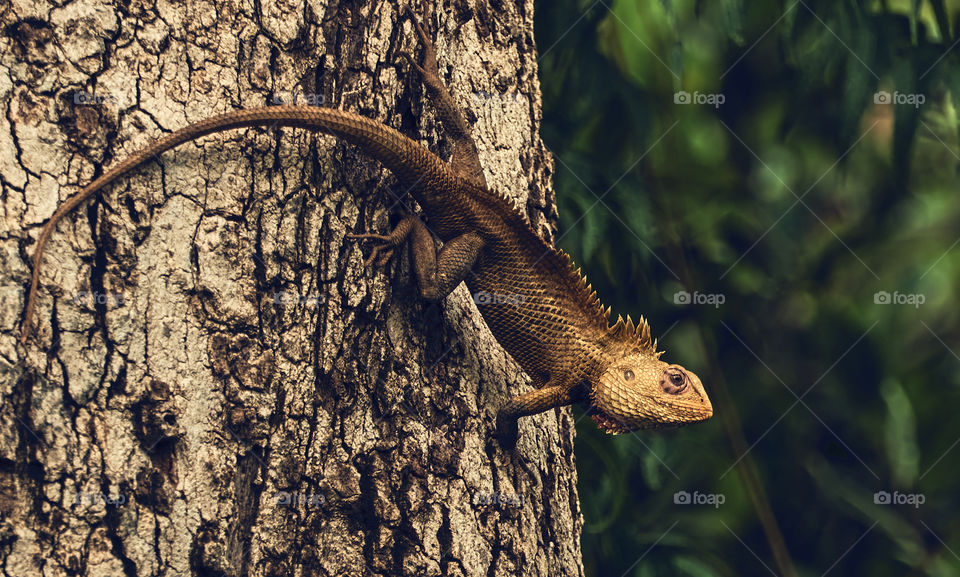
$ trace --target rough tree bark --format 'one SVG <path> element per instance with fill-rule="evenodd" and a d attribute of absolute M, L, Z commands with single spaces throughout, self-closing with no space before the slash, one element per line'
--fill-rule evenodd
<path fill-rule="evenodd" d="M 529 384 L 492 338 L 463 285 L 440 306 L 420 303 L 405 257 L 380 270 L 363 267 L 364 247 L 343 238 L 347 232 L 384 231 L 409 202 L 378 163 L 334 139 L 291 129 L 236 131 L 182 146 L 106 191 L 60 224 L 47 249 L 35 335 L 24 348 L 16 345 L 35 239 L 57 204 L 104 169 L 162 134 L 216 113 L 293 98 L 354 111 L 393 126 L 446 157 L 449 152 L 421 86 L 397 53 L 418 48 L 398 2 L 160 3 L 54 2 L 16 0 L 0 8 L 0 176 L 4 214 L 0 222 L 0 575 L 582 575 L 572 420 L 568 409 L 522 420 L 518 450 L 504 453 L 491 437 L 494 409 Z M 488 183 L 522 202 L 543 235 L 550 236 L 555 214 L 550 180 L 552 163 L 538 135 L 541 112 L 530 0 L 488 7 L 481 1 L 444 3 L 429 20 L 445 79 L 457 100 L 469 109 Z"/>

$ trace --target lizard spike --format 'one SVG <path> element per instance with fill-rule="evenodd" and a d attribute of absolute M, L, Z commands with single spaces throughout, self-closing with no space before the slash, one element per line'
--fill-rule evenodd
<path fill-rule="evenodd" d="M 646 320 L 642 315 L 637 323 L 628 315 L 625 320 L 622 316 L 618 316 L 617 320 L 608 330 L 609 334 L 617 340 L 624 341 L 641 349 L 652 352 L 656 350 L 656 345 L 654 340 L 652 339 L 650 327 Z M 610 309 L 605 310 L 605 314 L 609 315 Z"/>
<path fill-rule="evenodd" d="M 612 312 L 610 307 L 604 307 L 596 293 L 584 275 L 581 268 L 577 268 L 570 254 L 561 249 L 548 247 L 547 257 L 554 260 L 553 266 L 558 268 L 557 272 L 561 277 L 565 277 L 566 282 L 585 310 L 592 314 L 596 329 L 608 331 L 612 335 L 620 335 L 618 340 L 636 344 L 636 338 L 620 320 L 620 329 L 609 326 L 609 318 Z M 542 243 L 542 239 L 533 234 L 536 240 Z"/>
<path fill-rule="evenodd" d="M 636 334 L 636 328 L 632 319 L 629 314 L 627 315 L 625 331 L 629 334 Z M 641 322 L 644 320 L 641 316 Z"/>
<path fill-rule="evenodd" d="M 593 291 L 591 286 L 588 286 L 586 289 L 589 294 L 588 298 L 588 302 L 594 309 L 598 309 L 599 300 L 596 291 Z M 599 307 L 601 310 L 602 312 L 602 307 Z"/>
<path fill-rule="evenodd" d="M 503 192 L 486 190 L 485 192 L 495 197 L 509 208 L 514 214 L 514 216 L 519 217 L 529 228 L 530 224 L 526 211 L 523 208 L 517 201 L 517 200 L 502 193 Z"/>

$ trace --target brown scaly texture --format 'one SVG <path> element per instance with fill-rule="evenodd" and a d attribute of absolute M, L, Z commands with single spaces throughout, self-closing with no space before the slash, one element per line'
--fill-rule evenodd
<path fill-rule="evenodd" d="M 424 51 L 422 66 L 410 60 L 421 76 L 455 147 L 450 165 L 390 127 L 352 113 L 317 107 L 281 106 L 231 112 L 201 121 L 171 134 L 126 159 L 62 204 L 43 228 L 34 255 L 34 265 L 20 342 L 26 341 L 34 311 L 43 250 L 58 221 L 86 199 L 140 165 L 178 145 L 216 132 L 252 126 L 300 128 L 338 136 L 356 145 L 386 166 L 412 194 L 429 220 L 429 228 L 414 216 L 405 217 L 390 235 L 352 235 L 379 241 L 368 262 L 385 262 L 402 242 L 408 241 L 422 297 L 439 301 L 464 280 L 495 338 L 531 377 L 536 390 L 513 397 L 499 409 L 497 427 L 501 442 L 509 447 L 516 441 L 517 418 L 575 402 L 585 402 L 598 426 L 613 434 L 640 428 L 670 427 L 703 420 L 712 416 L 712 407 L 697 376 L 682 367 L 661 362 L 647 322 L 619 319 L 610 327 L 609 314 L 566 254 L 544 243 L 513 203 L 486 186 L 476 149 L 460 111 L 439 79 L 434 50 L 423 28 L 413 20 Z M 444 243 L 438 252 L 434 236 Z"/>

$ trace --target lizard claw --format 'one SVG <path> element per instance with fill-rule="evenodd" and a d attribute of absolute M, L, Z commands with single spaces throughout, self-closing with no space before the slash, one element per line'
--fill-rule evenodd
<path fill-rule="evenodd" d="M 364 240 L 366 239 L 375 240 L 381 243 L 374 246 L 372 251 L 368 258 L 364 260 L 364 265 L 369 267 L 375 264 L 379 267 L 385 266 L 392 257 L 396 247 L 391 236 L 372 233 L 366 233 L 360 234 L 348 233 L 345 238 Z"/>

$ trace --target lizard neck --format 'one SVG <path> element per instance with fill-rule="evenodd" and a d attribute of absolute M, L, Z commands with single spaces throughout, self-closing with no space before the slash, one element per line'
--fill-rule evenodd
<path fill-rule="evenodd" d="M 604 369 L 609 363 L 608 359 L 601 341 L 597 339 L 585 339 L 579 343 L 578 349 L 575 359 L 575 366 L 574 381 L 578 383 L 586 382 L 593 386 L 598 380 Z"/>

